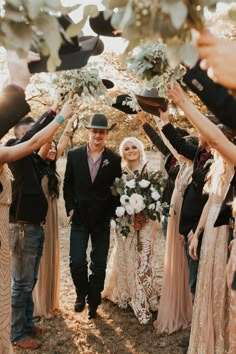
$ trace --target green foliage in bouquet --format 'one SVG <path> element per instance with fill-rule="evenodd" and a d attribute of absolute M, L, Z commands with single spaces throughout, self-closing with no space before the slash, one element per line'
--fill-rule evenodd
<path fill-rule="evenodd" d="M 14 50 L 21 56 L 27 56 L 29 50 L 32 49 L 44 55 L 49 55 L 48 64 L 48 70 L 53 71 L 61 63 L 58 54 L 59 49 L 62 43 L 62 39 L 61 32 L 64 32 L 56 18 L 62 14 L 66 14 L 78 8 L 81 5 L 76 5 L 72 7 L 63 7 L 60 0 L 7 0 L 1 2 L 0 13 L 0 45 L 4 47 L 8 50 Z"/>
<path fill-rule="evenodd" d="M 144 82 L 146 88 L 151 88 L 156 87 L 159 91 L 159 96 L 166 97 L 166 86 L 168 81 L 171 84 L 177 80 L 179 80 L 183 77 L 186 72 L 186 70 L 184 66 L 180 64 L 173 69 L 168 62 L 166 45 L 163 43 L 150 43 L 140 49 L 138 53 L 127 59 L 128 63 L 130 64 L 127 69 L 128 72 L 133 71 L 139 81 Z"/>
<path fill-rule="evenodd" d="M 194 65 L 198 57 L 197 49 L 191 44 L 192 34 L 192 29 L 201 30 L 205 27 L 205 21 L 204 12 L 205 8 L 213 10 L 219 1 L 215 0 L 124 0 L 103 0 L 103 4 L 106 9 L 106 16 L 113 16 L 111 22 L 114 28 L 121 31 L 124 38 L 128 40 L 128 45 L 125 52 L 126 56 L 134 47 L 142 45 L 143 42 L 150 41 L 154 42 L 161 40 L 168 45 L 169 52 L 168 57 L 170 64 L 174 67 L 181 62 L 189 66 Z M 226 0 L 223 2 L 231 2 L 234 0 Z"/>
<path fill-rule="evenodd" d="M 52 82 L 55 87 L 65 96 L 70 92 L 77 96 L 82 97 L 86 100 L 90 100 L 94 98 L 98 98 L 106 94 L 107 90 L 103 83 L 101 78 L 99 76 L 99 71 L 95 68 L 84 68 L 80 69 L 60 72 L 54 78 Z"/>
<path fill-rule="evenodd" d="M 116 222 L 119 227 L 120 232 L 123 236 L 127 237 L 133 227 L 133 219 L 134 215 L 140 213 L 148 219 L 155 220 L 160 220 L 162 208 L 166 205 L 160 201 L 163 189 L 164 179 L 162 171 L 147 171 L 147 165 L 144 166 L 140 173 L 137 170 L 131 178 L 124 171 L 121 179 L 116 179 L 112 187 L 113 194 L 120 195 L 121 206 L 117 207 L 116 212 Z"/>

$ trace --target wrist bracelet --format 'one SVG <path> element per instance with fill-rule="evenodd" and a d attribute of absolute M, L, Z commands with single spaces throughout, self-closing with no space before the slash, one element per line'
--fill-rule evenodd
<path fill-rule="evenodd" d="M 65 120 L 63 116 L 62 115 L 58 115 L 55 117 L 55 121 L 59 124 L 62 124 Z"/>

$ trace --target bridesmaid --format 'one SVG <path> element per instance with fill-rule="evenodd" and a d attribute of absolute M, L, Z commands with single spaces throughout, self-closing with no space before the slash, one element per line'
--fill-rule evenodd
<path fill-rule="evenodd" d="M 38 280 L 35 287 L 33 295 L 34 301 L 34 316 L 43 316 L 46 318 L 50 318 L 55 310 L 59 309 L 59 280 L 60 276 L 59 261 L 59 224 L 57 200 L 59 196 L 60 183 L 61 181 L 56 169 L 56 162 L 62 154 L 73 134 L 72 128 L 73 124 L 77 117 L 76 113 L 68 122 L 58 144 L 53 140 L 51 140 L 40 149 L 39 154 L 45 162 L 42 168 L 42 186 L 48 202 L 48 210 L 44 227 L 45 238 L 43 254 L 40 262 Z"/>

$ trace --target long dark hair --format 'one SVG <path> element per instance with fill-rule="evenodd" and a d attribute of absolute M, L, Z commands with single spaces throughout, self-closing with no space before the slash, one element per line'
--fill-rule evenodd
<path fill-rule="evenodd" d="M 49 195 L 53 198 L 51 199 L 58 198 L 59 198 L 59 176 L 56 170 L 56 157 L 55 160 L 51 161 L 47 161 L 43 170 L 43 175 L 46 175 L 48 179 L 48 187 Z M 51 140 L 53 141 L 51 142 L 55 144 L 56 152 L 57 150 L 57 144 L 55 140 Z"/>

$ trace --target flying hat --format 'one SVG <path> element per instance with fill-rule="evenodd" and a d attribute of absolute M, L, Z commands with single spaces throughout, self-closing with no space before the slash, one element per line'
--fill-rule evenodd
<path fill-rule="evenodd" d="M 91 55 L 98 55 L 102 53 L 104 49 L 104 44 L 101 39 L 97 36 L 76 36 L 71 38 L 71 42 L 68 42 L 65 37 L 63 37 L 64 41 L 59 51 L 59 56 L 61 60 L 61 64 L 57 67 L 57 71 L 66 70 L 78 69 L 86 65 Z M 28 64 L 30 72 L 33 73 L 43 72 L 47 72 L 47 66 L 48 56 L 41 55 L 41 60 L 34 62 Z M 61 26 L 66 30 L 69 25 L 73 23 L 69 16 L 62 15 L 58 20 Z"/>
<path fill-rule="evenodd" d="M 121 33 L 116 31 L 112 25 L 111 24 L 111 17 L 110 17 L 107 19 L 104 18 L 104 12 L 102 11 L 100 11 L 98 16 L 89 18 L 89 23 L 92 30 L 99 35 L 113 37 L 120 37 L 121 35 Z"/>
<path fill-rule="evenodd" d="M 110 80 L 106 79 L 102 79 L 102 81 L 104 85 L 107 89 L 110 89 L 114 87 L 114 83 Z"/>
<path fill-rule="evenodd" d="M 136 110 L 134 110 L 128 105 L 127 104 L 128 101 L 132 101 L 132 97 L 130 95 L 126 94 L 121 94 L 116 97 L 116 102 L 112 104 L 112 107 L 117 109 L 127 114 L 136 114 L 139 112 Z"/>
<path fill-rule="evenodd" d="M 159 116 L 159 109 L 160 109 L 165 112 L 167 109 L 168 104 L 168 100 L 167 99 L 163 97 L 159 97 L 158 91 L 155 87 L 151 89 L 145 89 L 142 93 L 141 95 L 135 94 L 135 96 L 140 107 L 146 112 L 156 116 Z"/>
<path fill-rule="evenodd" d="M 94 115 L 91 119 L 89 125 L 84 126 L 88 129 L 99 129 L 112 130 L 116 125 L 116 123 L 113 123 L 109 128 L 108 125 L 107 117 L 103 114 L 94 114 Z"/>

